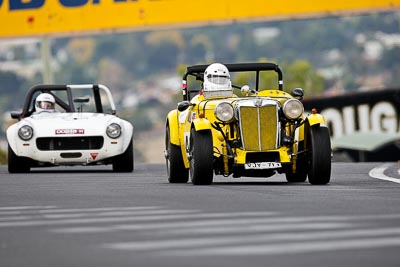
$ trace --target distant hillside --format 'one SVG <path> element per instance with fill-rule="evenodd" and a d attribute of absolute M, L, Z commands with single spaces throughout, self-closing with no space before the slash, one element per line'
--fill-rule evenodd
<path fill-rule="evenodd" d="M 265 60 L 277 63 L 282 67 L 286 78 L 296 79 L 296 74 L 288 67 L 300 59 L 323 77 L 323 86 L 325 93 L 334 94 L 361 89 L 395 87 L 400 86 L 400 19 L 396 12 L 370 15 L 287 21 L 224 25 L 179 30 L 151 31 L 86 36 L 52 39 L 52 60 L 51 64 L 55 83 L 104 83 L 111 88 L 116 96 L 119 108 L 125 116 L 138 123 L 138 129 L 147 130 L 163 121 L 165 113 L 180 99 L 179 70 L 183 66 L 199 63 L 219 62 L 228 63 Z M 40 39 L 12 44 L 0 41 L 0 113 L 20 108 L 27 88 L 42 81 L 41 68 Z M 313 88 L 304 87 L 306 93 L 313 92 Z M 148 119 L 151 123 L 139 124 L 144 118 Z M 308 79 L 304 76 L 297 79 Z"/>

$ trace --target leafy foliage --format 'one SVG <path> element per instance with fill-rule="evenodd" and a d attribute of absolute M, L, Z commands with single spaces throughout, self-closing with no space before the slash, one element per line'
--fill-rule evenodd
<path fill-rule="evenodd" d="M 284 74 L 285 88 L 286 92 L 298 87 L 303 88 L 308 95 L 317 95 L 322 93 L 324 89 L 324 80 L 312 66 L 308 61 L 300 60 L 291 63 L 284 63 L 280 66 Z M 277 76 L 275 72 L 266 72 L 264 75 L 260 74 L 260 83 L 259 87 L 261 90 L 266 89 L 277 89 L 278 85 Z M 233 84 L 237 84 L 241 86 L 245 84 L 249 85 L 251 88 L 255 88 L 254 74 L 242 72 L 235 75 L 233 80 Z"/>

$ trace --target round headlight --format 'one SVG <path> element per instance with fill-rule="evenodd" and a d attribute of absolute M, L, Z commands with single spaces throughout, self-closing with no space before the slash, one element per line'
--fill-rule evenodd
<path fill-rule="evenodd" d="M 296 99 L 290 99 L 286 101 L 283 106 L 283 112 L 286 117 L 291 120 L 293 120 L 297 119 L 303 114 L 304 110 L 303 104 L 298 100 Z"/>
<path fill-rule="evenodd" d="M 234 117 L 234 110 L 231 104 L 226 102 L 220 102 L 215 108 L 214 113 L 217 118 L 218 119 L 223 122 L 227 122 L 231 121 Z"/>
<path fill-rule="evenodd" d="M 33 136 L 33 131 L 32 127 L 31 127 L 27 125 L 23 125 L 18 131 L 18 135 L 21 139 L 26 141 L 30 140 Z"/>
<path fill-rule="evenodd" d="M 107 128 L 106 131 L 106 132 L 109 137 L 114 139 L 119 137 L 121 134 L 121 126 L 115 123 L 110 124 Z"/>

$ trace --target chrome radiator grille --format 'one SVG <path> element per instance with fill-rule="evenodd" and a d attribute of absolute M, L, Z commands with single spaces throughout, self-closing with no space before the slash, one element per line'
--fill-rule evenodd
<path fill-rule="evenodd" d="M 277 148 L 279 127 L 278 120 L 277 104 L 265 105 L 260 106 L 250 105 L 239 105 L 238 110 L 239 120 L 243 149 L 249 151 L 265 151 Z"/>

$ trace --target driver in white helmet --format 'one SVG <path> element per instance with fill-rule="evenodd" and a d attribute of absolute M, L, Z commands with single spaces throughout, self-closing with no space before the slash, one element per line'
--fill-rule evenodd
<path fill-rule="evenodd" d="M 216 97 L 233 97 L 233 91 L 229 71 L 226 66 L 220 63 L 214 63 L 209 65 L 206 69 L 204 73 L 203 94 L 205 98 Z"/>
<path fill-rule="evenodd" d="M 44 112 L 56 112 L 55 109 L 55 100 L 54 96 L 48 93 L 41 93 L 36 99 L 35 104 L 36 114 Z"/>

